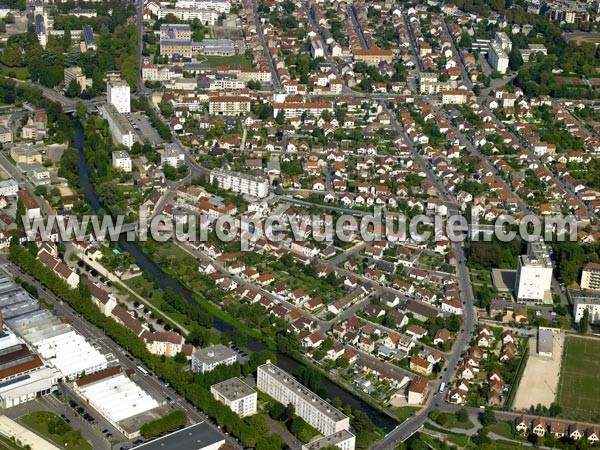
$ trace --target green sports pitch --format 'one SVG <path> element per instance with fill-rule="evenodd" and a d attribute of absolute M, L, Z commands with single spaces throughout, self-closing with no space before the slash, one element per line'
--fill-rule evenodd
<path fill-rule="evenodd" d="M 600 384 L 599 380 L 600 368 L 600 340 L 571 336 L 566 336 L 562 360 L 560 382 L 557 397 L 557 401 L 563 409 L 562 415 L 580 420 L 591 420 L 600 418 Z"/>

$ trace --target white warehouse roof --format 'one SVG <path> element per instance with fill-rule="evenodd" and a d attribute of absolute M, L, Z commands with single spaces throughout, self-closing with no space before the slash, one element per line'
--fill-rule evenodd
<path fill-rule="evenodd" d="M 62 373 L 64 377 L 75 378 L 83 372 L 88 375 L 103 369 L 107 368 L 107 360 L 99 351 L 86 341 L 84 337 L 72 329 L 68 332 L 44 339 L 35 343 L 35 347 L 42 358 L 55 366 Z"/>
<path fill-rule="evenodd" d="M 119 422 L 134 416 L 151 410 L 159 406 L 158 402 L 135 383 L 122 373 L 117 375 L 107 378 L 79 387 L 81 394 L 88 400 L 92 406 L 113 423 Z"/>

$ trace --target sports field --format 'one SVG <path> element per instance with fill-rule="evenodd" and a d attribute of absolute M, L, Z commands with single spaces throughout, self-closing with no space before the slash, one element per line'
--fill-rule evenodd
<path fill-rule="evenodd" d="M 563 415 L 582 420 L 588 420 L 600 417 L 600 385 L 599 381 L 600 367 L 600 360 L 598 356 L 600 351 L 600 340 L 568 336 L 565 342 L 557 400 L 563 409 Z"/>

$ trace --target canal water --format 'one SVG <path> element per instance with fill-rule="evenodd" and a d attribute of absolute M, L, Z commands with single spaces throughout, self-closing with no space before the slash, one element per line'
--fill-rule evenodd
<path fill-rule="evenodd" d="M 159 265 L 146 256 L 137 242 L 132 242 L 121 239 L 119 243 L 120 247 L 132 256 L 141 270 L 150 274 L 163 290 L 171 288 L 174 293 L 182 295 L 188 302 L 199 308 L 202 308 L 193 297 L 191 292 L 181 284 L 178 280 L 163 272 Z M 398 424 L 392 418 L 380 412 L 352 394 L 322 376 L 321 386 L 326 389 L 330 398 L 340 397 L 344 405 L 349 405 L 354 409 L 361 409 L 368 415 L 375 424 L 386 432 L 390 431 Z M 83 129 L 79 121 L 73 119 L 74 137 L 74 146 L 79 152 L 79 181 L 80 187 L 87 198 L 92 208 L 96 212 L 102 208 L 100 200 L 89 178 L 89 170 L 83 149 L 84 135 Z M 297 375 L 301 364 L 288 356 L 269 348 L 261 341 L 255 338 L 248 337 L 247 349 L 257 352 L 264 350 L 268 350 L 276 355 L 278 366 L 289 373 Z M 221 332 L 226 332 L 234 329 L 231 325 L 215 317 L 214 322 L 214 327 Z"/>

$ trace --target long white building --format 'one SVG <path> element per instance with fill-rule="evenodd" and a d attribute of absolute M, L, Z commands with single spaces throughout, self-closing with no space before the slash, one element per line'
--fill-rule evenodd
<path fill-rule="evenodd" d="M 117 145 L 123 145 L 128 148 L 132 147 L 136 139 L 136 135 L 132 126 L 124 115 L 118 112 L 114 105 L 109 103 L 100 107 L 102 117 L 108 121 L 113 140 Z"/>
<path fill-rule="evenodd" d="M 120 80 L 109 80 L 107 83 L 107 102 L 115 107 L 118 112 L 123 114 L 131 112 L 130 101 L 130 86 L 126 81 L 118 79 Z"/>
<path fill-rule="evenodd" d="M 231 3 L 227 0 L 178 0 L 176 3 L 176 8 L 186 8 L 200 10 L 212 10 L 216 11 L 220 13 L 229 13 L 231 8 Z"/>
<path fill-rule="evenodd" d="M 187 8 L 174 8 L 176 9 L 161 8 L 158 12 L 158 18 L 161 19 L 166 17 L 167 15 L 172 14 L 180 20 L 187 21 L 192 21 L 195 19 L 199 19 L 202 23 L 213 27 L 217 22 L 220 14 L 214 10 L 202 10 Z"/>
<path fill-rule="evenodd" d="M 220 169 L 211 170 L 210 178 L 211 184 L 216 180 L 220 188 L 240 193 L 246 195 L 250 195 L 256 197 L 263 198 L 268 195 L 268 180 L 265 178 L 242 173 L 234 172 Z"/>
<path fill-rule="evenodd" d="M 301 384 L 292 376 L 268 361 L 257 369 L 257 387 L 284 405 L 292 404 L 295 409 L 295 413 L 325 436 L 344 430 L 348 430 L 350 425 L 348 417 Z"/>
<path fill-rule="evenodd" d="M 551 288 L 553 266 L 547 250 L 546 245 L 543 241 L 537 241 L 528 243 L 528 253 L 519 257 L 515 286 L 517 301 L 522 302 L 547 303 L 552 303 Z"/>

